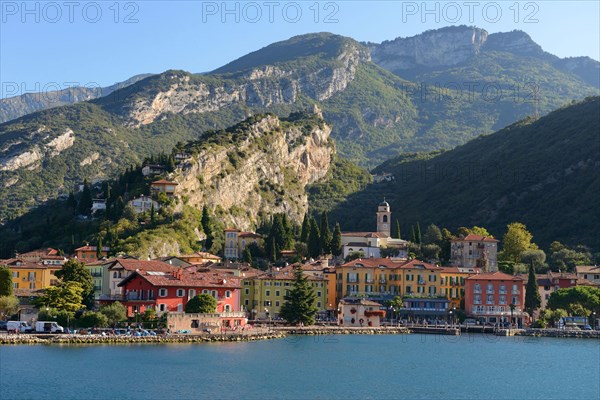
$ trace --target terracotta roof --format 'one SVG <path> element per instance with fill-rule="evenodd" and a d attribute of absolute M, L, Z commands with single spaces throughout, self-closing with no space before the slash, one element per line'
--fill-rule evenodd
<path fill-rule="evenodd" d="M 74 250 L 76 251 L 97 251 L 97 246 L 93 246 L 88 245 L 80 247 L 76 249 Z M 106 252 L 110 251 L 110 247 L 106 246 L 102 246 L 102 251 Z"/>
<path fill-rule="evenodd" d="M 372 232 L 342 232 L 342 236 L 351 237 L 355 237 L 376 238 L 384 238 L 388 237 L 388 236 L 382 233 Z"/>
<path fill-rule="evenodd" d="M 146 271 L 141 270 L 135 272 L 120 282 L 118 286 L 123 287 L 130 281 L 139 276 L 142 279 L 154 286 L 161 287 L 189 287 L 212 288 L 240 288 L 240 283 L 239 279 L 230 275 L 216 272 L 199 272 L 177 271 L 170 272 Z"/>
<path fill-rule="evenodd" d="M 442 273 L 461 274 L 479 274 L 482 272 L 480 268 L 460 267 L 450 266 L 448 267 L 441 267 L 442 269 Z"/>
<path fill-rule="evenodd" d="M 378 268 L 382 266 L 388 268 L 399 268 L 406 264 L 406 260 L 400 261 L 389 258 L 365 258 L 363 259 L 356 259 L 349 262 L 341 265 L 341 267 Z"/>
<path fill-rule="evenodd" d="M 239 237 L 255 237 L 259 238 L 262 237 L 261 235 L 253 232 L 240 232 L 238 236 Z"/>
<path fill-rule="evenodd" d="M 485 237 L 480 235 L 472 234 L 468 234 L 467 236 L 461 239 L 460 238 L 456 239 L 452 239 L 452 241 L 475 241 L 494 242 L 499 242 L 499 240 L 495 239 L 492 237 Z"/>
<path fill-rule="evenodd" d="M 593 265 L 595 266 L 577 266 L 575 267 L 577 273 L 600 273 L 600 266 Z"/>
<path fill-rule="evenodd" d="M 32 261 L 26 261 L 19 258 L 11 258 L 13 259 L 0 260 L 0 265 L 5 265 L 9 266 L 9 268 L 13 269 L 15 268 L 20 269 L 18 268 L 27 269 L 48 269 L 50 268 L 59 269 L 62 267 L 59 265 L 44 265 L 40 263 L 30 262 Z M 18 263 L 21 265 L 16 265 Z"/>
<path fill-rule="evenodd" d="M 264 280 L 295 280 L 295 269 L 292 265 L 287 267 L 273 270 L 272 272 L 265 272 L 261 274 L 256 276 L 255 279 Z M 325 278 L 312 275 L 305 274 L 308 280 L 315 281 L 321 281 L 325 280 Z"/>
<path fill-rule="evenodd" d="M 443 270 L 443 268 L 436 265 L 430 264 L 423 261 L 416 259 L 414 259 L 407 262 L 400 267 L 402 269 L 415 269 L 436 270 Z"/>
<path fill-rule="evenodd" d="M 227 228 L 223 230 L 226 232 L 240 232 L 240 230 L 235 228 Z"/>
<path fill-rule="evenodd" d="M 347 305 L 357 305 L 372 306 L 381 307 L 381 304 L 370 300 L 362 299 L 364 298 L 356 299 L 346 298 L 348 299 L 342 299 L 340 300 L 340 304 Z"/>
<path fill-rule="evenodd" d="M 29 257 L 32 256 L 36 257 L 38 256 L 43 257 L 50 256 L 54 256 L 58 255 L 58 250 L 51 248 L 47 248 L 43 249 L 39 249 L 33 250 L 25 253 L 21 253 L 17 256 Z"/>
<path fill-rule="evenodd" d="M 16 297 L 38 297 L 43 295 L 45 290 L 41 289 L 35 289 L 19 288 L 14 290 L 13 292 Z"/>
<path fill-rule="evenodd" d="M 179 267 L 174 266 L 161 261 L 152 260 L 148 260 L 118 259 L 120 260 L 115 260 L 109 269 L 113 269 L 117 266 L 120 266 L 124 269 L 128 271 L 134 271 L 138 270 L 145 271 L 170 272 L 179 270 Z"/>
<path fill-rule="evenodd" d="M 178 183 L 166 180 L 162 179 L 164 180 L 158 180 L 151 183 L 152 185 L 157 184 L 162 185 L 160 184 L 165 184 L 178 185 Z"/>
<path fill-rule="evenodd" d="M 465 279 L 470 280 L 504 280 L 519 281 L 523 281 L 522 277 L 509 275 L 502 272 L 499 271 L 495 272 L 490 272 L 482 273 L 470 276 Z"/>

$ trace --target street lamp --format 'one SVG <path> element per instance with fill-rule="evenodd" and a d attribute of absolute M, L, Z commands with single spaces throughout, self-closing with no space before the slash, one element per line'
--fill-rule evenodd
<path fill-rule="evenodd" d="M 137 328 L 139 328 L 138 321 L 138 315 L 139 313 L 137 309 L 135 311 L 134 309 L 135 319 L 135 323 Z"/>
<path fill-rule="evenodd" d="M 509 333 L 511 330 L 512 326 L 514 319 L 514 318 L 513 314 L 516 307 L 514 301 L 510 304 L 511 316 L 511 322 L 509 326 Z"/>
<path fill-rule="evenodd" d="M 269 322 L 268 321 L 268 326 L 272 325 L 271 324 L 270 316 L 268 308 L 264 307 L 266 308 L 264 310 L 266 314 L 266 318 L 267 318 Z"/>
<path fill-rule="evenodd" d="M 596 318 L 596 311 L 593 311 L 592 314 L 592 327 L 595 331 L 598 327 L 598 326 Z"/>
<path fill-rule="evenodd" d="M 453 310 L 449 310 L 449 313 L 451 326 L 452 328 L 454 323 L 452 322 L 454 321 L 453 318 Z"/>

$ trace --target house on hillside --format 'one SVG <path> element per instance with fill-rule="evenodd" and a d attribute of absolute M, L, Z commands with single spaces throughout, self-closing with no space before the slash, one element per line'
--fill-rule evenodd
<path fill-rule="evenodd" d="M 153 164 L 148 164 L 150 165 L 146 165 L 142 168 L 142 172 L 143 176 L 158 175 L 164 173 L 166 170 L 165 166 Z"/>
<path fill-rule="evenodd" d="M 262 236 L 253 232 L 244 232 L 234 228 L 229 228 L 225 230 L 224 258 L 229 259 L 237 259 L 241 258 L 245 248 L 252 243 L 258 244 L 262 237 Z"/>
<path fill-rule="evenodd" d="M 498 271 L 497 260 L 497 246 L 499 241 L 491 237 L 486 237 L 473 234 L 456 239 L 451 240 L 451 262 L 454 266 L 473 268 L 481 268 L 483 272 L 493 272 Z"/>
<path fill-rule="evenodd" d="M 86 263 L 98 261 L 97 252 L 98 249 L 97 246 L 91 246 L 87 243 L 86 246 L 78 247 L 80 248 L 75 249 L 75 257 L 80 261 Z M 107 257 L 110 251 L 110 247 L 106 246 L 103 246 L 100 252 L 101 257 L 99 258 Z"/>
<path fill-rule="evenodd" d="M 128 205 L 132 207 L 135 213 L 138 214 L 145 212 L 150 212 L 153 206 L 155 211 L 158 211 L 160 208 L 160 204 L 156 201 L 146 196 L 142 195 L 142 196 L 133 199 L 128 202 Z"/>
<path fill-rule="evenodd" d="M 159 180 L 151 183 L 151 192 L 154 194 L 164 193 L 168 196 L 173 196 L 178 185 L 178 183 L 166 180 Z"/>

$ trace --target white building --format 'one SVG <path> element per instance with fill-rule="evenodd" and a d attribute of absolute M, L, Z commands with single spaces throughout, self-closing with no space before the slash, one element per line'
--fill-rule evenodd
<path fill-rule="evenodd" d="M 147 211 L 151 211 L 153 204 L 154 206 L 154 210 L 157 211 L 160 209 L 159 203 L 149 197 L 141 196 L 141 197 L 133 199 L 127 203 L 132 207 L 136 214 L 142 213 Z"/>
<path fill-rule="evenodd" d="M 106 210 L 106 199 L 93 199 L 92 201 L 92 205 L 91 210 L 92 214 L 98 211 L 102 210 L 102 211 Z"/>

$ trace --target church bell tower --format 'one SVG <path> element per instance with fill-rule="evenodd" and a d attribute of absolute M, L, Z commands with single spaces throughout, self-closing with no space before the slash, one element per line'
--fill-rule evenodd
<path fill-rule="evenodd" d="M 390 237 L 391 215 L 390 206 L 385 200 L 378 205 L 377 216 L 377 232 L 384 234 Z"/>

